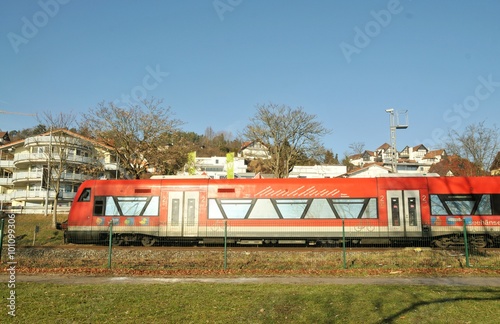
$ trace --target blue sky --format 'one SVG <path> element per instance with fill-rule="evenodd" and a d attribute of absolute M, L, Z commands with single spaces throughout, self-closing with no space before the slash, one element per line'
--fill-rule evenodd
<path fill-rule="evenodd" d="M 500 1 L 432 1 L 390 0 L 376 1 L 222 0 L 144 1 L 116 0 L 102 1 L 60 0 L 18 1 L 10 0 L 0 2 L 0 110 L 27 113 L 86 112 L 101 101 L 132 102 L 141 96 L 160 98 L 175 112 L 175 117 L 185 122 L 183 129 L 203 134 L 206 128 L 237 134 L 254 114 L 256 105 L 271 103 L 299 107 L 316 116 L 333 133 L 323 138 L 324 146 L 343 157 L 351 143 L 361 142 L 371 151 L 390 139 L 389 116 L 385 109 L 408 110 L 409 128 L 397 131 L 398 149 L 422 143 L 431 149 L 441 147 L 444 136 L 451 128 L 461 132 L 466 125 L 484 121 L 491 127 L 500 120 Z M 38 124 L 34 117 L 0 114 L 0 130 L 29 128 Z"/>

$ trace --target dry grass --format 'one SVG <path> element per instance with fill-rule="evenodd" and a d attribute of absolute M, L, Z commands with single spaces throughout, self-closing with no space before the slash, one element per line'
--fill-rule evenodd
<path fill-rule="evenodd" d="M 496 251 L 476 252 L 469 256 L 469 269 L 463 251 L 448 251 L 417 248 L 411 249 L 392 249 L 382 252 L 364 252 L 354 249 L 346 249 L 345 258 L 342 250 L 327 248 L 305 248 L 297 253 L 284 250 L 230 248 L 225 261 L 222 247 L 216 250 L 204 248 L 180 250 L 168 250 L 160 248 L 130 247 L 114 247 L 112 255 L 112 269 L 119 270 L 142 271 L 148 272 L 163 271 L 192 274 L 209 273 L 227 270 L 232 273 L 267 274 L 281 273 L 302 274 L 330 274 L 337 271 L 366 272 L 371 274 L 382 273 L 393 273 L 399 271 L 414 272 L 462 270 L 480 272 L 486 274 L 497 274 L 500 269 L 500 253 Z M 107 248 L 90 246 L 76 249 L 63 249 L 55 247 L 63 244 L 63 235 L 62 231 L 51 228 L 51 218 L 40 215 L 18 215 L 16 219 L 17 252 L 16 257 L 20 268 L 29 269 L 62 269 L 92 271 L 92 269 L 108 269 L 109 254 Z M 40 230 L 36 235 L 35 248 L 30 247 L 33 245 L 34 231 L 37 225 Z M 59 220 L 64 220 L 66 216 L 59 216 Z M 43 249 L 36 248 L 40 246 L 47 247 Z M 227 269 L 223 269 L 226 260 Z"/>

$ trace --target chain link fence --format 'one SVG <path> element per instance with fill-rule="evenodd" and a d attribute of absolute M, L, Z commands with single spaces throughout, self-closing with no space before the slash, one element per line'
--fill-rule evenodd
<path fill-rule="evenodd" d="M 2 218 L 3 234 L 2 264 L 9 262 L 9 257 L 14 256 L 19 267 L 36 268 L 62 268 L 74 271 L 86 271 L 90 269 L 110 269 L 129 272 L 162 272 L 170 274 L 184 273 L 199 274 L 221 272 L 263 274 L 301 273 L 306 274 L 327 274 L 332 272 L 353 270 L 371 273 L 404 273 L 414 271 L 445 271 L 461 269 L 479 269 L 500 270 L 500 255 L 497 238 L 493 235 L 479 234 L 467 221 L 460 226 L 442 226 L 442 232 L 423 232 L 418 236 L 391 236 L 369 222 L 340 222 L 340 226 L 332 227 L 323 226 L 316 229 L 309 228 L 306 232 L 313 235 L 304 236 L 305 230 L 299 226 L 285 228 L 275 225 L 259 230 L 269 235 L 264 237 L 252 236 L 247 226 L 243 228 L 226 221 L 218 221 L 205 231 L 205 237 L 181 236 L 169 239 L 151 235 L 145 235 L 140 226 L 130 227 L 132 231 L 124 232 L 120 223 L 114 222 L 102 226 L 105 230 L 96 235 L 80 236 L 82 244 L 64 243 L 63 230 L 47 230 L 47 225 L 41 221 L 24 224 L 27 216 L 13 216 L 9 214 Z M 498 248 L 483 248 L 484 240 L 490 246 Z M 145 240 L 144 236 L 155 239 Z"/>

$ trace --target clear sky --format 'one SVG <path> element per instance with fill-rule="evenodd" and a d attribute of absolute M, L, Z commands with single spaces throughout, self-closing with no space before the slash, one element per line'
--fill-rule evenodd
<path fill-rule="evenodd" d="M 185 122 L 184 130 L 203 134 L 206 128 L 237 134 L 254 114 L 256 105 L 274 103 L 303 108 L 307 113 L 313 114 L 333 132 L 322 139 L 325 147 L 342 157 L 351 143 L 362 142 L 369 151 L 390 140 L 389 108 L 408 110 L 409 128 L 397 131 L 398 149 L 423 143 L 430 149 L 439 148 L 449 128 L 461 131 L 468 124 L 485 121 L 488 127 L 500 121 L 500 1 L 445 0 L 440 1 L 382 0 L 371 1 L 295 0 L 119 0 L 97 1 L 70 0 L 4 1 L 0 3 L 0 110 L 26 113 L 61 112 L 84 113 L 102 101 L 126 104 L 143 96 L 161 99 L 176 113 L 175 117 Z M 38 124 L 34 117 L 0 113 L 0 130 L 27 129 Z"/>

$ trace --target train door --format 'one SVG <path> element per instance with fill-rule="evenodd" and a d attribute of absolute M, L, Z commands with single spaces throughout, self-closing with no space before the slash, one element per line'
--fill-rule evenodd
<path fill-rule="evenodd" d="M 420 205 L 419 190 L 387 190 L 387 202 L 388 224 L 390 236 L 397 236 L 412 237 L 421 236 L 422 232 L 421 219 L 421 210 Z"/>
<path fill-rule="evenodd" d="M 195 191 L 173 191 L 168 192 L 167 236 L 198 236 L 198 222 L 199 200 L 199 192 Z"/>

